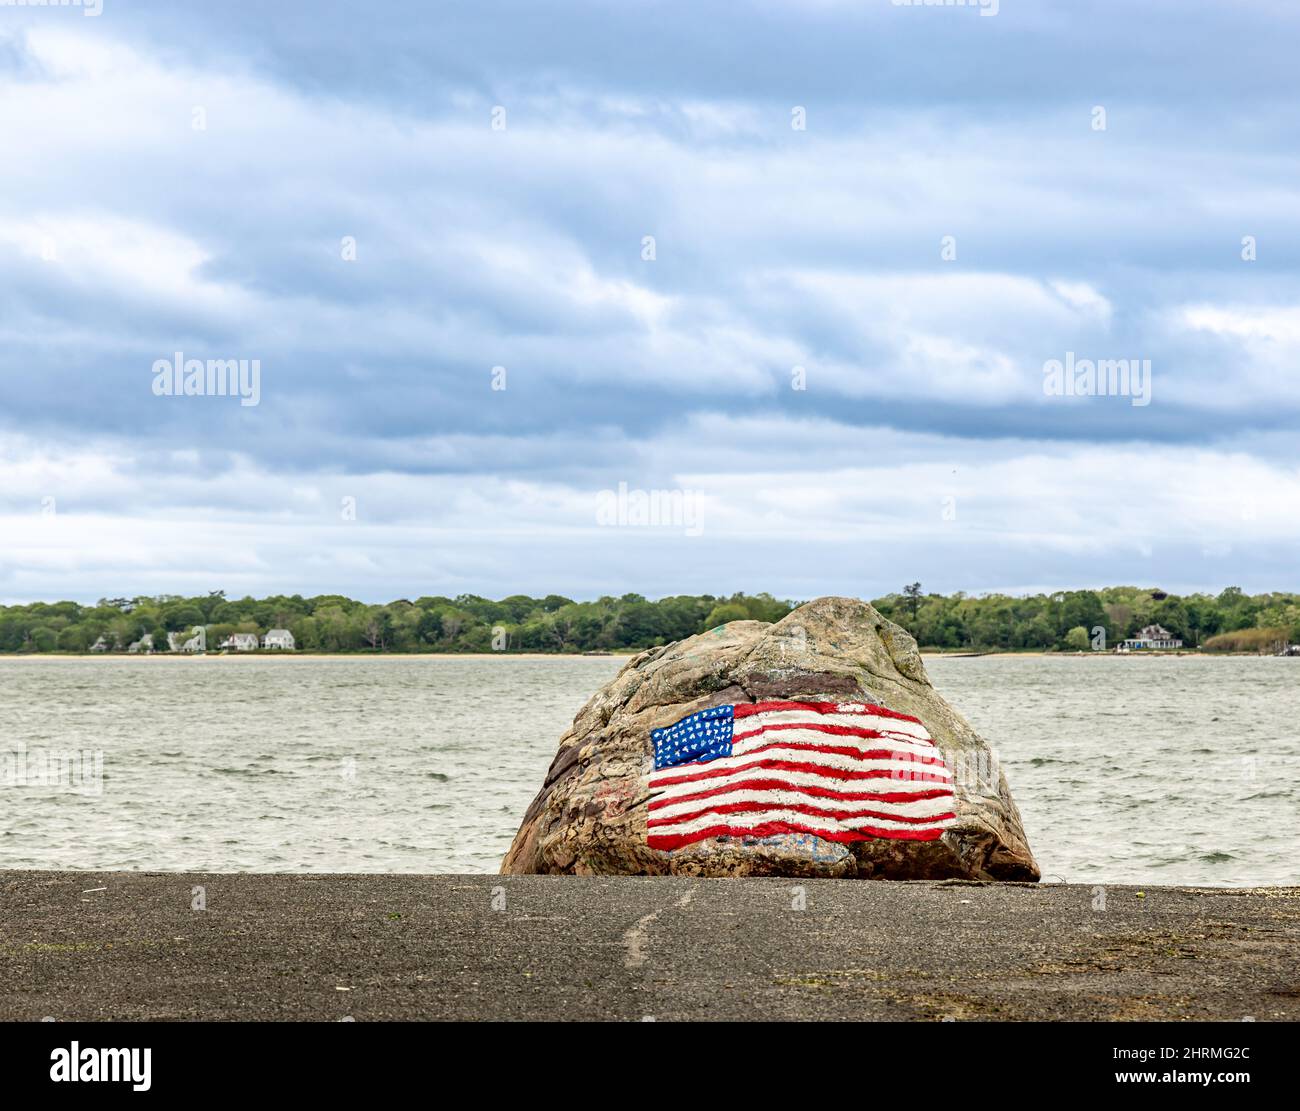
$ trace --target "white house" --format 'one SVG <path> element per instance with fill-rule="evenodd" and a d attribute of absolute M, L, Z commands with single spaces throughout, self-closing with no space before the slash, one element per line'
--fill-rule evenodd
<path fill-rule="evenodd" d="M 1183 647 L 1182 639 L 1173 638 L 1171 633 L 1158 624 L 1152 624 L 1143 628 L 1136 637 L 1124 640 L 1122 647 L 1129 649 L 1174 649 Z"/>
<path fill-rule="evenodd" d="M 257 634 L 245 633 L 233 633 L 220 643 L 220 648 L 243 652 L 256 650 L 259 646 Z"/>
<path fill-rule="evenodd" d="M 105 636 L 101 635 L 91 647 L 89 651 L 99 653 L 108 651 L 108 645 Z"/>
<path fill-rule="evenodd" d="M 295 650 L 295 641 L 293 636 L 287 629 L 271 629 L 262 639 L 262 647 L 266 649 L 283 650 L 291 651 Z"/>
<path fill-rule="evenodd" d="M 153 641 L 152 634 L 144 634 L 139 641 L 133 642 L 128 648 L 128 653 L 153 652 Z"/>

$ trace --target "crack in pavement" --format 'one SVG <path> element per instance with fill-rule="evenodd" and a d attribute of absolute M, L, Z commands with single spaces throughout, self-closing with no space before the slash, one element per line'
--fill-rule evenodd
<path fill-rule="evenodd" d="M 624 967 L 629 970 L 637 970 L 644 966 L 649 958 L 646 949 L 649 928 L 668 907 L 643 915 L 623 936 L 623 943 L 625 950 Z M 696 889 L 692 886 L 674 903 L 677 908 L 684 909 L 690 905 Z"/>

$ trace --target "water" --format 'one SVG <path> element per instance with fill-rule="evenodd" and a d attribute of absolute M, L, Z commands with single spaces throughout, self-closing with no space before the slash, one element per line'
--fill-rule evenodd
<path fill-rule="evenodd" d="M 0 748 L 102 750 L 102 794 L 83 794 L 36 785 L 0 787 L 0 868 L 307 871 L 492 872 L 497 868 L 574 712 L 623 662 L 617 658 L 223 658 L 198 659 L 0 659 Z M 1300 660 L 1128 658 L 1104 657 L 939 659 L 926 662 L 934 683 L 995 745 L 1045 876 L 1069 881 L 1228 885 L 1297 883 L 1295 852 L 1300 835 Z"/>
<path fill-rule="evenodd" d="M 1300 659 L 1133 657 L 1102 656 L 936 659 L 925 664 L 935 685 L 975 726 L 998 753 L 1044 877 L 1068 881 L 1222 885 L 1300 883 L 1300 683 Z"/>

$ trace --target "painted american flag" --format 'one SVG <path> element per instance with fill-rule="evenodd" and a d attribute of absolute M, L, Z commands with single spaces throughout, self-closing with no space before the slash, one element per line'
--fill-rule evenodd
<path fill-rule="evenodd" d="M 845 842 L 875 838 L 924 841 L 936 840 L 955 819 L 952 773 L 920 720 L 876 705 L 858 703 L 767 701 L 750 704 L 724 705 L 696 712 L 665 728 L 653 730 L 654 768 L 650 775 L 647 838 L 650 848 L 669 850 L 715 836 L 767 836 L 786 833 L 812 834 L 827 840 Z"/>

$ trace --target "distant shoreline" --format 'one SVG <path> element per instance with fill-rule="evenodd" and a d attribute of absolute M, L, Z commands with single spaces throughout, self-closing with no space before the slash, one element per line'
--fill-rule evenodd
<path fill-rule="evenodd" d="M 372 605 L 339 595 L 227 599 L 222 590 L 189 598 L 171 595 L 108 598 L 91 605 L 68 601 L 0 605 L 0 654 L 76 654 L 204 645 L 209 648 L 299 648 L 312 655 L 361 654 L 479 655 L 510 646 L 530 655 L 590 653 L 632 654 L 643 639 L 674 643 L 720 629 L 735 621 L 781 623 L 803 603 L 760 595 L 674 595 L 652 601 L 635 592 L 581 603 L 554 593 L 539 599 L 517 594 L 495 601 L 475 595 L 427 596 Z M 1292 594 L 1247 595 L 1231 586 L 1215 597 L 1124 587 L 1029 596 L 924 594 L 916 583 L 870 602 L 880 617 L 895 622 L 926 655 L 1063 654 L 1137 644 L 1150 652 L 1222 651 L 1226 654 L 1274 653 L 1300 641 L 1300 598 Z M 1024 649 L 989 643 L 985 637 L 998 637 Z M 189 635 L 203 628 L 206 641 Z"/>

